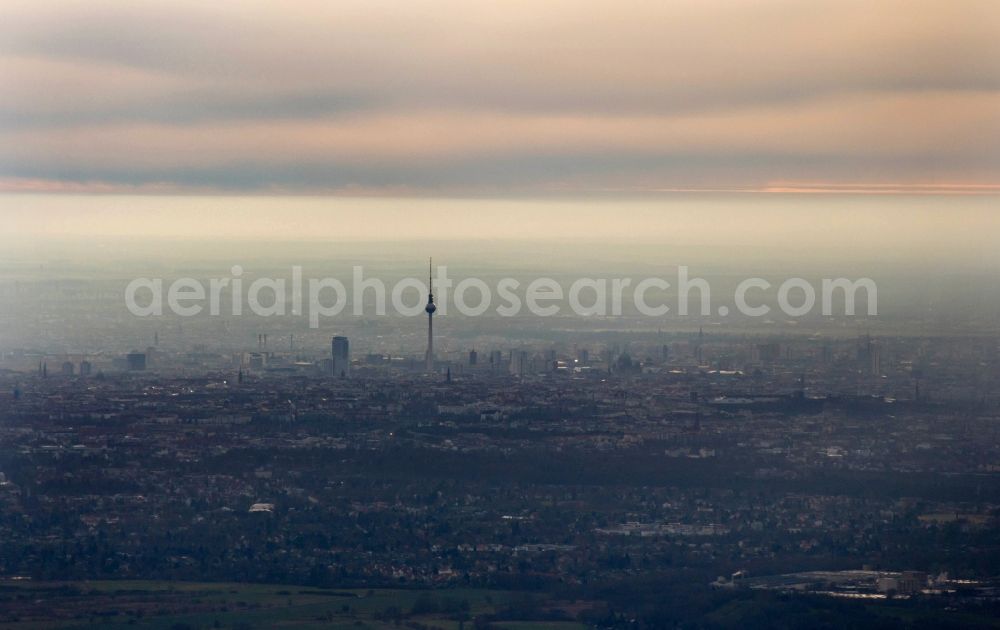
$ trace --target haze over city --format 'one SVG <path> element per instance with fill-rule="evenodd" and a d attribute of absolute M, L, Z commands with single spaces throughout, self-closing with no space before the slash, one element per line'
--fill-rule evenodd
<path fill-rule="evenodd" d="M 1000 607 L 1000 4 L 983 0 L 723 0 L 503 2 L 340 0 L 197 2 L 11 0 L 0 19 L 0 628 L 106 627 L 205 628 L 329 627 L 540 630 L 702 628 L 996 628 Z"/>

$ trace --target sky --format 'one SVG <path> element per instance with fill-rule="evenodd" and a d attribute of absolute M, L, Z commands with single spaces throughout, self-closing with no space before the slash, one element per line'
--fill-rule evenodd
<path fill-rule="evenodd" d="M 629 193 L 681 190 L 789 192 L 1000 193 L 1000 4 L 992 0 L 733 0 L 493 2 L 398 0 L 264 2 L 7 0 L 0 28 L 0 192 L 414 195 L 471 195 Z"/>

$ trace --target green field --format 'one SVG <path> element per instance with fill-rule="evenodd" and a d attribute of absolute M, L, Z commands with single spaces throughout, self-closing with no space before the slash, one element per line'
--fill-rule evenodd
<path fill-rule="evenodd" d="M 489 627 L 513 630 L 575 630 L 587 626 L 570 620 L 589 603 L 547 602 L 543 597 L 505 591 L 477 589 L 406 590 L 384 589 L 327 589 L 281 585 L 137 581 L 34 582 L 30 581 L 0 581 L 0 628 L 43 628 L 130 627 L 178 630 L 189 628 L 295 628 L 312 627 L 355 628 L 441 628 L 448 629 Z"/>

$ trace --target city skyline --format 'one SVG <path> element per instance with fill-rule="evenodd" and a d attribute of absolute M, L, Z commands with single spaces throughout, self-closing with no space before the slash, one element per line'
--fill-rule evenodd
<path fill-rule="evenodd" d="M 432 630 L 705 630 L 997 628 L 1000 612 L 1000 2 L 993 0 L 595 0 L 493 3 L 444 0 L 152 1 L 10 0 L 0 21 L 0 628 L 352 628 Z"/>

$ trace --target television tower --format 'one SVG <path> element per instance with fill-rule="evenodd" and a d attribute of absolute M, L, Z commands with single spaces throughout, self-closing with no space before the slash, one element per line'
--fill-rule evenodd
<path fill-rule="evenodd" d="M 437 308 L 435 304 L 432 289 L 432 258 L 429 258 L 428 302 L 424 309 L 428 316 L 428 337 L 426 354 L 425 359 L 427 372 L 432 372 L 434 368 L 433 331 L 433 316 Z"/>

